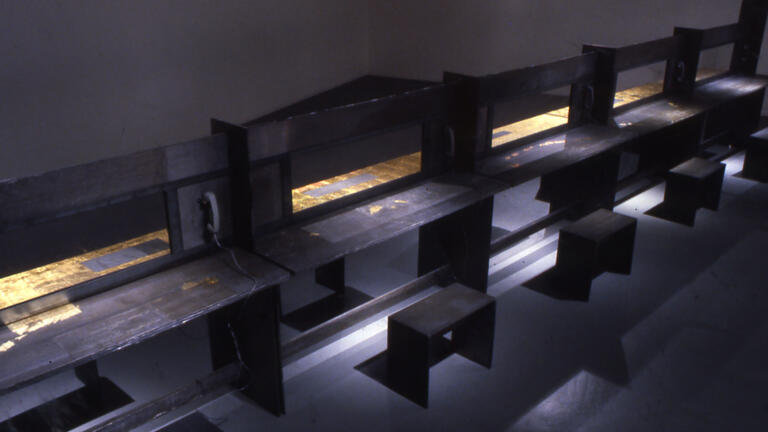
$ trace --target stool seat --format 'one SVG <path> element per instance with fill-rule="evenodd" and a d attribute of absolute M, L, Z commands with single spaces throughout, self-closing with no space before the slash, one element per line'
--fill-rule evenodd
<path fill-rule="evenodd" d="M 388 320 L 387 351 L 387 375 L 391 388 L 424 408 L 428 407 L 429 379 L 429 368 L 454 352 L 485 367 L 491 368 L 495 322 L 495 299 L 481 292 L 459 284 L 454 284 L 390 316 Z M 443 336 L 448 332 L 452 332 L 450 340 Z"/>
<path fill-rule="evenodd" d="M 389 321 L 398 323 L 409 327 L 421 334 L 430 337 L 446 333 L 454 326 L 461 317 L 466 317 L 495 302 L 495 299 L 476 290 L 470 289 L 462 285 L 455 284 L 400 311 L 390 316 Z"/>
<path fill-rule="evenodd" d="M 558 244 L 557 262 L 555 267 L 558 277 L 559 284 L 567 283 L 568 287 L 561 287 L 569 292 L 569 297 L 574 299 L 588 300 L 592 280 L 603 272 L 629 274 L 631 270 L 637 219 L 615 213 L 605 209 L 598 210 L 561 229 Z"/>
<path fill-rule="evenodd" d="M 692 226 L 694 225 L 696 212 L 699 208 L 705 208 L 713 210 L 717 210 L 719 206 L 720 196 L 725 170 L 725 164 L 700 158 L 692 158 L 673 168 L 668 173 L 663 206 L 666 219 Z"/>

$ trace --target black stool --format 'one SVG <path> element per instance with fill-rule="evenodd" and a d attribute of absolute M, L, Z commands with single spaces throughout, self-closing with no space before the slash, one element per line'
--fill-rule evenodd
<path fill-rule="evenodd" d="M 763 182 L 768 182 L 768 127 L 755 133 L 747 140 L 745 158 L 742 173 L 743 177 Z"/>
<path fill-rule="evenodd" d="M 618 214 L 605 209 L 600 209 L 561 229 L 559 237 L 557 261 L 555 268 L 558 284 L 567 284 L 567 290 L 573 299 L 588 300 L 592 280 L 603 272 L 629 274 L 631 270 L 637 219 Z"/>
<path fill-rule="evenodd" d="M 491 368 L 495 321 L 495 299 L 478 291 L 459 284 L 454 284 L 390 316 L 388 322 L 387 372 L 392 389 L 427 409 L 429 386 L 429 368 L 453 353 L 459 354 L 466 358 L 486 367 Z M 450 331 L 452 335 L 450 340 L 443 336 Z"/>
<path fill-rule="evenodd" d="M 725 164 L 700 158 L 692 158 L 673 168 L 668 173 L 663 206 L 666 218 L 691 226 L 694 226 L 696 211 L 700 208 L 715 210 L 719 208 L 720 195 L 725 169 Z"/>

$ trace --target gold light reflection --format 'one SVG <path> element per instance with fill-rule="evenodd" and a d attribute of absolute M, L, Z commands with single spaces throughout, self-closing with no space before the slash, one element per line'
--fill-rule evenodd
<path fill-rule="evenodd" d="M 21 340 L 30 334 L 41 329 L 73 317 L 82 313 L 81 309 L 77 306 L 72 304 L 69 304 L 47 311 L 38 314 L 13 323 L 7 324 L 7 328 L 17 336 L 9 340 L 0 342 L 0 353 L 5 352 L 11 349 Z"/>
<path fill-rule="evenodd" d="M 565 107 L 513 123 L 494 129 L 493 132 L 495 138 L 491 141 L 493 147 L 499 146 L 542 131 L 566 124 L 568 120 L 569 107 Z"/>
<path fill-rule="evenodd" d="M 417 173 L 421 170 L 421 151 L 407 155 L 403 156 L 356 170 L 298 188 L 292 190 L 293 209 L 294 213 L 343 197 L 389 182 Z M 370 180 L 355 184 L 318 196 L 309 195 L 308 192 L 359 176 L 367 174 L 374 177 Z"/>
<path fill-rule="evenodd" d="M 566 124 L 568 119 L 569 107 L 564 107 L 549 112 L 493 129 L 492 147 L 496 147 L 534 134 Z M 661 93 L 663 89 L 663 82 L 653 82 L 617 92 L 614 101 L 614 108 L 618 107 Z M 711 69 L 700 69 L 695 80 L 701 80 L 726 72 L 721 70 Z"/>
<path fill-rule="evenodd" d="M 73 257 L 2 278 L 0 278 L 0 310 L 74 285 L 148 261 L 161 256 L 169 254 L 170 250 L 166 249 L 120 265 L 96 272 L 83 265 L 86 261 L 138 245 L 153 240 L 158 239 L 168 243 L 168 235 L 167 230 L 160 230 L 113 245 Z"/>

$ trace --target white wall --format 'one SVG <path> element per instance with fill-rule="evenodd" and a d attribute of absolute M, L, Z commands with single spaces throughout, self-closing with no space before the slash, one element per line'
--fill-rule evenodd
<path fill-rule="evenodd" d="M 440 80 L 443 70 L 480 75 L 541 63 L 579 54 L 583 43 L 590 43 L 617 46 L 671 36 L 674 26 L 707 27 L 735 22 L 738 16 L 740 0 L 646 0 L 640 1 L 618 0 L 503 0 L 492 1 L 442 0 L 370 0 L 371 27 L 370 70 L 374 73 L 413 78 Z"/>
<path fill-rule="evenodd" d="M 8 0 L 0 3 L 0 179 L 26 175 L 207 135 L 211 115 L 238 123 L 368 72 L 368 6 L 365 0 L 226 0 L 89 0 Z"/>
<path fill-rule="evenodd" d="M 578 54 L 584 42 L 619 45 L 668 36 L 674 25 L 706 27 L 733 22 L 738 16 L 739 0 L 506 0 L 69 0 L 0 1 L 0 178 L 22 176 L 207 135 L 210 116 L 241 122 L 366 73 L 439 80 L 444 70 L 475 74 L 486 74 Z M 760 71 L 766 72 L 768 44 L 764 44 Z"/>

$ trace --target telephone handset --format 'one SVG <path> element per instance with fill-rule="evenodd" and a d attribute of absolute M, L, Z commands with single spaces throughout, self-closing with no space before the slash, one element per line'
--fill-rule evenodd
<path fill-rule="evenodd" d="M 201 202 L 206 208 L 208 212 L 207 215 L 207 220 L 206 229 L 209 234 L 217 234 L 220 229 L 220 215 L 216 195 L 212 192 L 204 192 Z"/>

